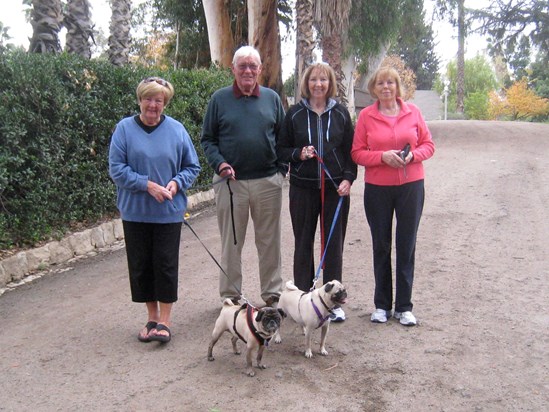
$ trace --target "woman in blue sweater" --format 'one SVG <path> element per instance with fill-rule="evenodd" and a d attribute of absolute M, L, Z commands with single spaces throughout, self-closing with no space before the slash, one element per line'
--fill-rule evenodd
<path fill-rule="evenodd" d="M 141 114 L 120 120 L 112 136 L 109 157 L 109 173 L 117 187 L 117 205 L 120 212 L 124 230 L 132 301 L 145 303 L 148 313 L 148 321 L 138 335 L 138 339 L 143 342 L 157 341 L 167 342 L 171 339 L 170 320 L 172 305 L 177 300 L 180 233 L 187 202 L 185 191 L 192 185 L 200 170 L 199 160 L 190 137 L 182 124 L 162 112 L 175 93 L 173 87 L 167 80 L 151 77 L 139 82 L 136 92 Z"/>

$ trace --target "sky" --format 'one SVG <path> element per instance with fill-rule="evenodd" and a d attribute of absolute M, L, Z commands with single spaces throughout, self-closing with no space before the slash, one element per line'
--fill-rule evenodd
<path fill-rule="evenodd" d="M 23 10 L 22 0 L 0 0 L 0 10 L 2 10 L 0 21 L 9 28 L 8 33 L 12 38 L 10 42 L 17 45 L 21 45 L 26 49 L 29 44 L 29 39 L 32 35 L 32 26 L 26 22 Z M 449 23 L 435 21 L 433 26 L 436 46 L 435 50 L 440 59 L 440 70 L 444 71 L 446 64 L 454 58 L 457 50 L 457 29 L 452 28 Z M 90 0 L 92 7 L 92 20 L 98 28 L 102 29 L 107 37 L 109 32 L 109 22 L 111 15 L 111 10 L 107 0 Z M 295 35 L 288 47 L 282 47 L 283 69 L 284 80 L 292 73 L 295 62 L 294 49 Z M 478 36 L 470 35 L 466 40 L 466 58 L 474 57 L 478 53 L 482 54 L 486 46 L 486 42 Z M 427 18 L 430 20 L 432 8 L 435 0 L 424 0 Z M 465 7 L 477 7 L 486 0 L 465 0 Z M 145 0 L 133 0 L 134 7 Z"/>

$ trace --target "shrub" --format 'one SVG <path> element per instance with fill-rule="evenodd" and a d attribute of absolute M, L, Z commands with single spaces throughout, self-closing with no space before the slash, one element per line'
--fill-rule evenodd
<path fill-rule="evenodd" d="M 173 82 L 176 94 L 165 112 L 183 123 L 191 136 L 198 152 L 202 153 L 199 143 L 202 118 L 211 94 L 218 88 L 231 82 L 229 72 L 220 70 L 172 71 L 160 72 L 138 67 L 117 68 L 104 61 L 86 60 L 74 55 L 63 54 L 59 55 L 28 54 L 21 51 L 0 53 L 0 172 L 0 249 L 30 245 L 43 240 L 61 237 L 72 224 L 95 221 L 107 215 L 116 213 L 115 188 L 108 174 L 108 150 L 113 128 L 121 118 L 139 113 L 134 90 L 140 80 L 151 75 L 159 75 Z M 196 187 L 209 185 L 212 172 L 202 155 L 200 159 L 203 170 L 197 180 Z"/>

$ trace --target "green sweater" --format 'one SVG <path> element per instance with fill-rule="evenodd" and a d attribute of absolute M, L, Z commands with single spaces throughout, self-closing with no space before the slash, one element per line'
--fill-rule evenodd
<path fill-rule="evenodd" d="M 233 167 L 237 179 L 241 180 L 262 178 L 271 176 L 282 169 L 278 164 L 275 147 L 278 134 L 284 118 L 284 110 L 278 94 L 269 88 L 259 87 L 259 96 L 237 96 L 233 91 L 234 85 L 220 89 L 213 94 L 208 106 L 203 125 L 201 143 L 209 164 L 217 174 L 220 163 L 226 162 Z"/>

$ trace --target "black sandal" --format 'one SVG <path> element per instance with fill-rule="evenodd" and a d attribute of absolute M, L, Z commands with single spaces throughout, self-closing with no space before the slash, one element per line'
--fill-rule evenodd
<path fill-rule="evenodd" d="M 155 334 L 149 337 L 151 341 L 156 341 L 160 342 L 165 343 L 169 342 L 171 339 L 171 332 L 169 328 L 166 325 L 162 324 L 157 324 L 155 329 L 158 331 L 168 331 L 168 336 Z"/>
<path fill-rule="evenodd" d="M 141 330 L 138 335 L 138 340 L 141 342 L 150 342 L 151 340 L 149 335 L 151 330 L 156 328 L 158 324 L 154 321 L 149 321 L 145 326 L 145 327 L 147 331 L 147 336 L 145 337 L 141 336 Z"/>

